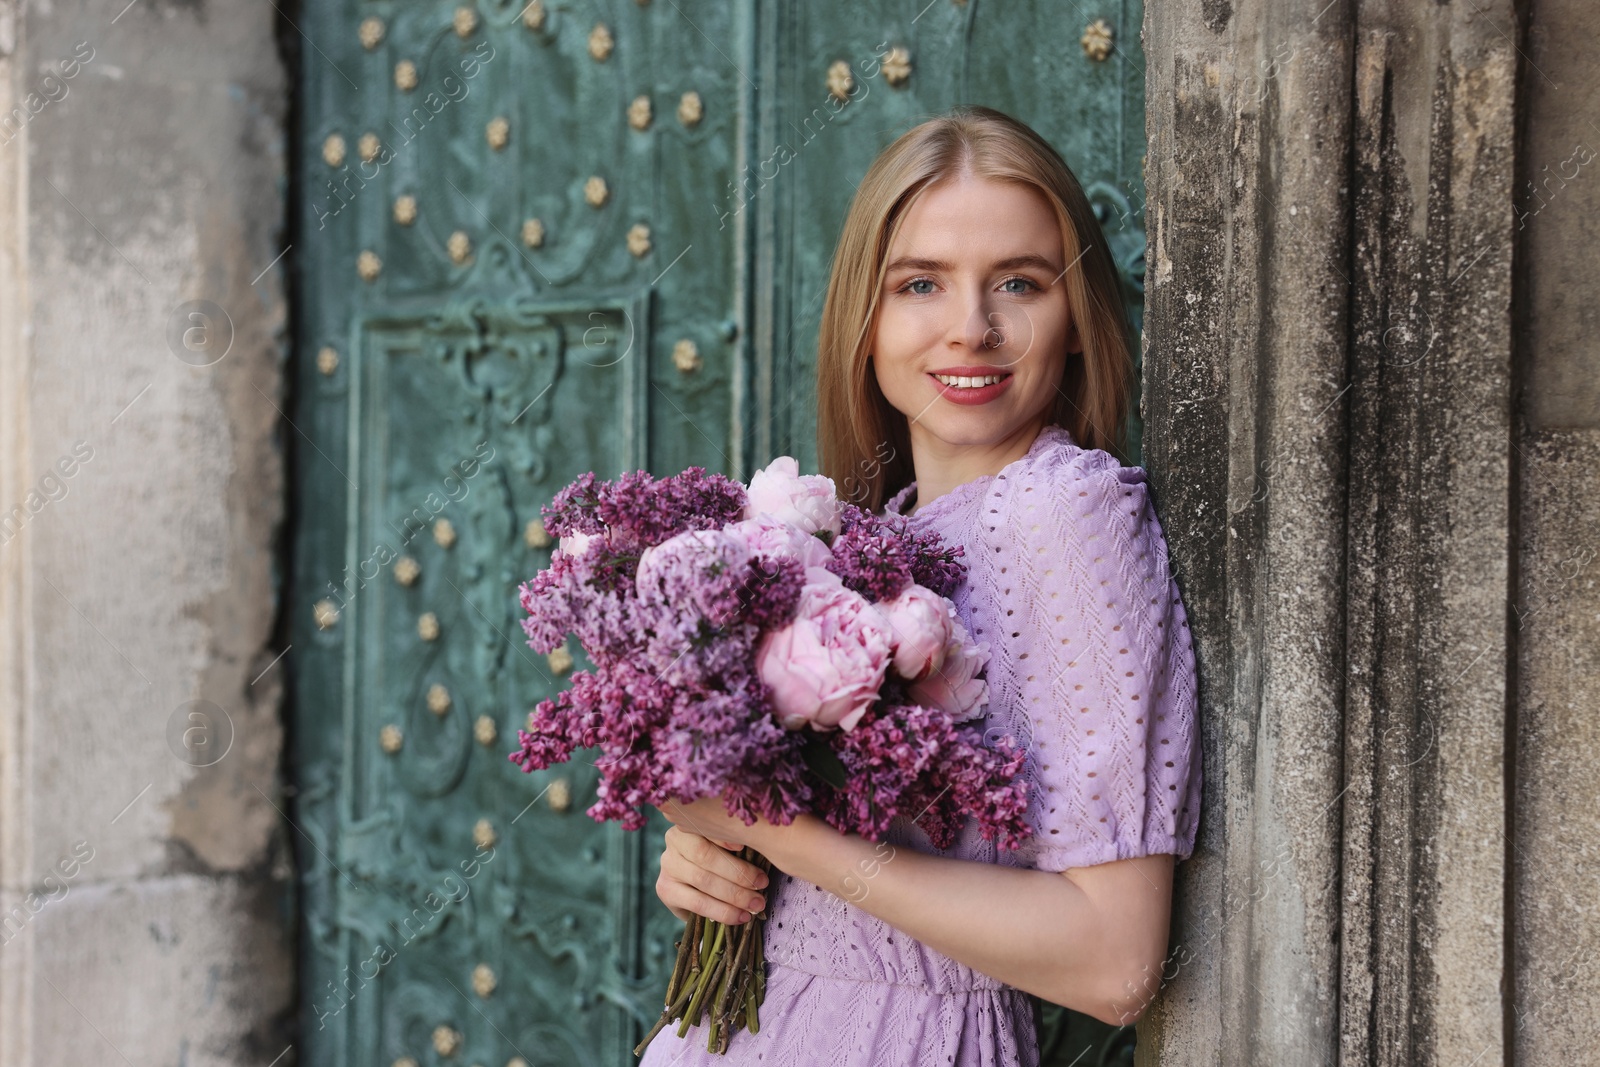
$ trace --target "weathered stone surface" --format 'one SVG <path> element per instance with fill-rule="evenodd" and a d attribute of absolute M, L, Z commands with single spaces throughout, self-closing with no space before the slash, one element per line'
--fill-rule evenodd
<path fill-rule="evenodd" d="M 29 1008 L 26 1017 L 28 1058 L 18 1061 L 33 1065 L 165 1063 L 204 1067 L 237 1064 L 269 1064 L 286 1050 L 292 1037 L 280 1012 L 292 991 L 292 941 L 268 935 L 281 921 L 277 889 L 265 878 L 178 876 L 70 886 L 64 896 L 42 908 L 28 928 L 4 946 L 7 960 L 25 960 Z"/>
<path fill-rule="evenodd" d="M 1347 299 L 1343 267 L 1349 198 L 1338 177 L 1349 148 L 1349 36 L 1336 24 L 1298 26 L 1285 37 L 1266 32 L 1263 12 L 1149 4 L 1147 11 L 1149 110 L 1152 267 L 1146 319 L 1145 452 L 1196 634 L 1205 713 L 1205 806 L 1199 851 L 1184 868 L 1166 990 L 1141 1032 L 1141 1057 L 1148 1063 L 1320 1062 L 1332 1046 L 1337 1022 L 1337 894 L 1343 569 L 1344 388 Z"/>
<path fill-rule="evenodd" d="M 1600 915 L 1600 780 L 1594 771 L 1600 760 L 1600 606 L 1600 492 L 1596 492 L 1596 471 L 1600 469 L 1600 431 L 1547 430 L 1524 442 L 1522 450 L 1522 530 L 1516 615 L 1518 713 L 1514 826 L 1515 973 L 1513 986 L 1515 1063 L 1543 1067 L 1587 1062 L 1594 1057 L 1596 1006 L 1600 1004 Z"/>
<path fill-rule="evenodd" d="M 283 511 L 281 379 L 286 311 L 282 262 L 287 78 L 273 43 L 277 14 L 270 4 L 103 6 L 71 1 L 0 10 L 0 116 L 21 103 L 26 117 L 0 133 L 0 519 L 23 509 L 0 545 L 0 876 L 7 907 L 53 888 L 47 877 L 79 843 L 94 851 L 60 898 L 0 946 L 0 1065 L 120 1061 L 108 1046 L 85 1052 L 93 1032 L 51 987 L 51 981 L 134 1062 L 269 1063 L 288 1043 L 267 1039 L 293 1008 L 287 833 L 276 809 L 283 663 L 270 669 L 277 598 L 276 540 Z M 232 725 L 231 747 L 212 767 L 180 759 L 185 705 L 200 699 L 219 707 Z M 205 326 L 232 330 L 227 354 L 207 367 L 174 353 L 173 335 L 199 325 L 178 313 L 188 300 L 210 300 L 224 312 Z"/>
<path fill-rule="evenodd" d="M 1269 3 L 1147 5 L 1151 281 L 1146 318 L 1145 451 L 1198 642 L 1204 709 L 1206 796 L 1199 852 L 1182 870 L 1167 988 L 1141 1030 L 1141 1062 L 1166 1064 L 1503 1063 L 1504 1035 L 1508 613 L 1512 504 L 1512 187 L 1517 56 L 1509 4 L 1335 3 L 1293 12 Z"/>
<path fill-rule="evenodd" d="M 1522 156 L 1513 200 L 1522 264 L 1519 362 L 1525 369 L 1521 407 L 1524 428 L 1514 452 L 1519 478 L 1518 552 L 1513 586 L 1517 723 L 1515 739 L 1513 832 L 1514 969 L 1510 982 L 1512 1047 L 1518 1067 L 1555 1067 L 1594 1059 L 1600 998 L 1600 781 L 1600 605 L 1600 340 L 1600 275 L 1595 268 L 1600 209 L 1600 72 L 1593 59 L 1593 6 L 1578 0 L 1538 0 L 1531 6 L 1522 79 Z"/>
<path fill-rule="evenodd" d="M 1600 428 L 1600 303 L 1597 299 L 1595 248 L 1600 247 L 1600 116 L 1600 68 L 1595 59 L 1595 8 L 1584 0 L 1535 0 L 1530 6 L 1520 84 L 1522 144 L 1512 206 L 1524 269 L 1525 314 L 1520 349 L 1528 374 L 1523 410 L 1531 428 Z"/>

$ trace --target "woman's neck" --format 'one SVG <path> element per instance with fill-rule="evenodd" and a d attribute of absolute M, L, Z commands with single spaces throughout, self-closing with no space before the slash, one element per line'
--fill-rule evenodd
<path fill-rule="evenodd" d="M 952 444 L 936 437 L 914 424 L 911 429 L 911 443 L 916 486 L 914 493 L 915 506 L 906 513 L 910 515 L 959 486 L 984 476 L 998 474 L 1004 467 L 1026 455 L 1045 425 L 1045 420 L 1041 418 L 1018 428 L 1004 439 L 976 444 Z"/>

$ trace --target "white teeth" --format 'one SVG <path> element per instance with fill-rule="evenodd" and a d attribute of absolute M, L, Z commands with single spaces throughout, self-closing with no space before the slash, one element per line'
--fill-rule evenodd
<path fill-rule="evenodd" d="M 980 377 L 961 377 L 935 374 L 934 377 L 943 384 L 958 388 L 974 388 L 997 383 L 1003 379 L 1004 375 L 991 375 Z"/>

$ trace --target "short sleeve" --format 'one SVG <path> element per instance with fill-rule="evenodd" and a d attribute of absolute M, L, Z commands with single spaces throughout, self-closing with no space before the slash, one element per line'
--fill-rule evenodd
<path fill-rule="evenodd" d="M 1123 466 L 1103 450 L 1074 450 L 1011 477 L 994 502 L 985 533 L 997 586 L 988 635 L 999 656 L 990 669 L 991 699 L 1014 701 L 1012 719 L 1026 736 L 1016 739 L 1028 747 L 1029 817 L 1035 834 L 1017 857 L 1039 869 L 1057 871 L 1152 854 L 1191 855 L 1198 821 L 1200 786 L 1197 740 L 1197 689 L 1191 634 L 1142 468 Z"/>

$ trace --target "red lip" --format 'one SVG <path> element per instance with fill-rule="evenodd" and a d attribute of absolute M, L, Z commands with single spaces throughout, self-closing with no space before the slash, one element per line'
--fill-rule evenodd
<path fill-rule="evenodd" d="M 943 398 L 953 403 L 964 405 L 980 405 L 998 398 L 1008 387 L 1013 375 L 1007 372 L 956 370 L 948 371 L 930 372 L 928 376 L 935 388 Z M 935 373 L 969 377 L 980 377 L 986 374 L 1003 373 L 1001 380 L 993 384 L 974 388 L 958 388 L 942 384 L 934 375 Z"/>
<path fill-rule="evenodd" d="M 979 365 L 962 365 L 945 368 L 939 368 L 927 373 L 950 376 L 973 377 L 981 377 L 994 374 L 1011 374 L 1009 372 L 996 368 Z"/>

